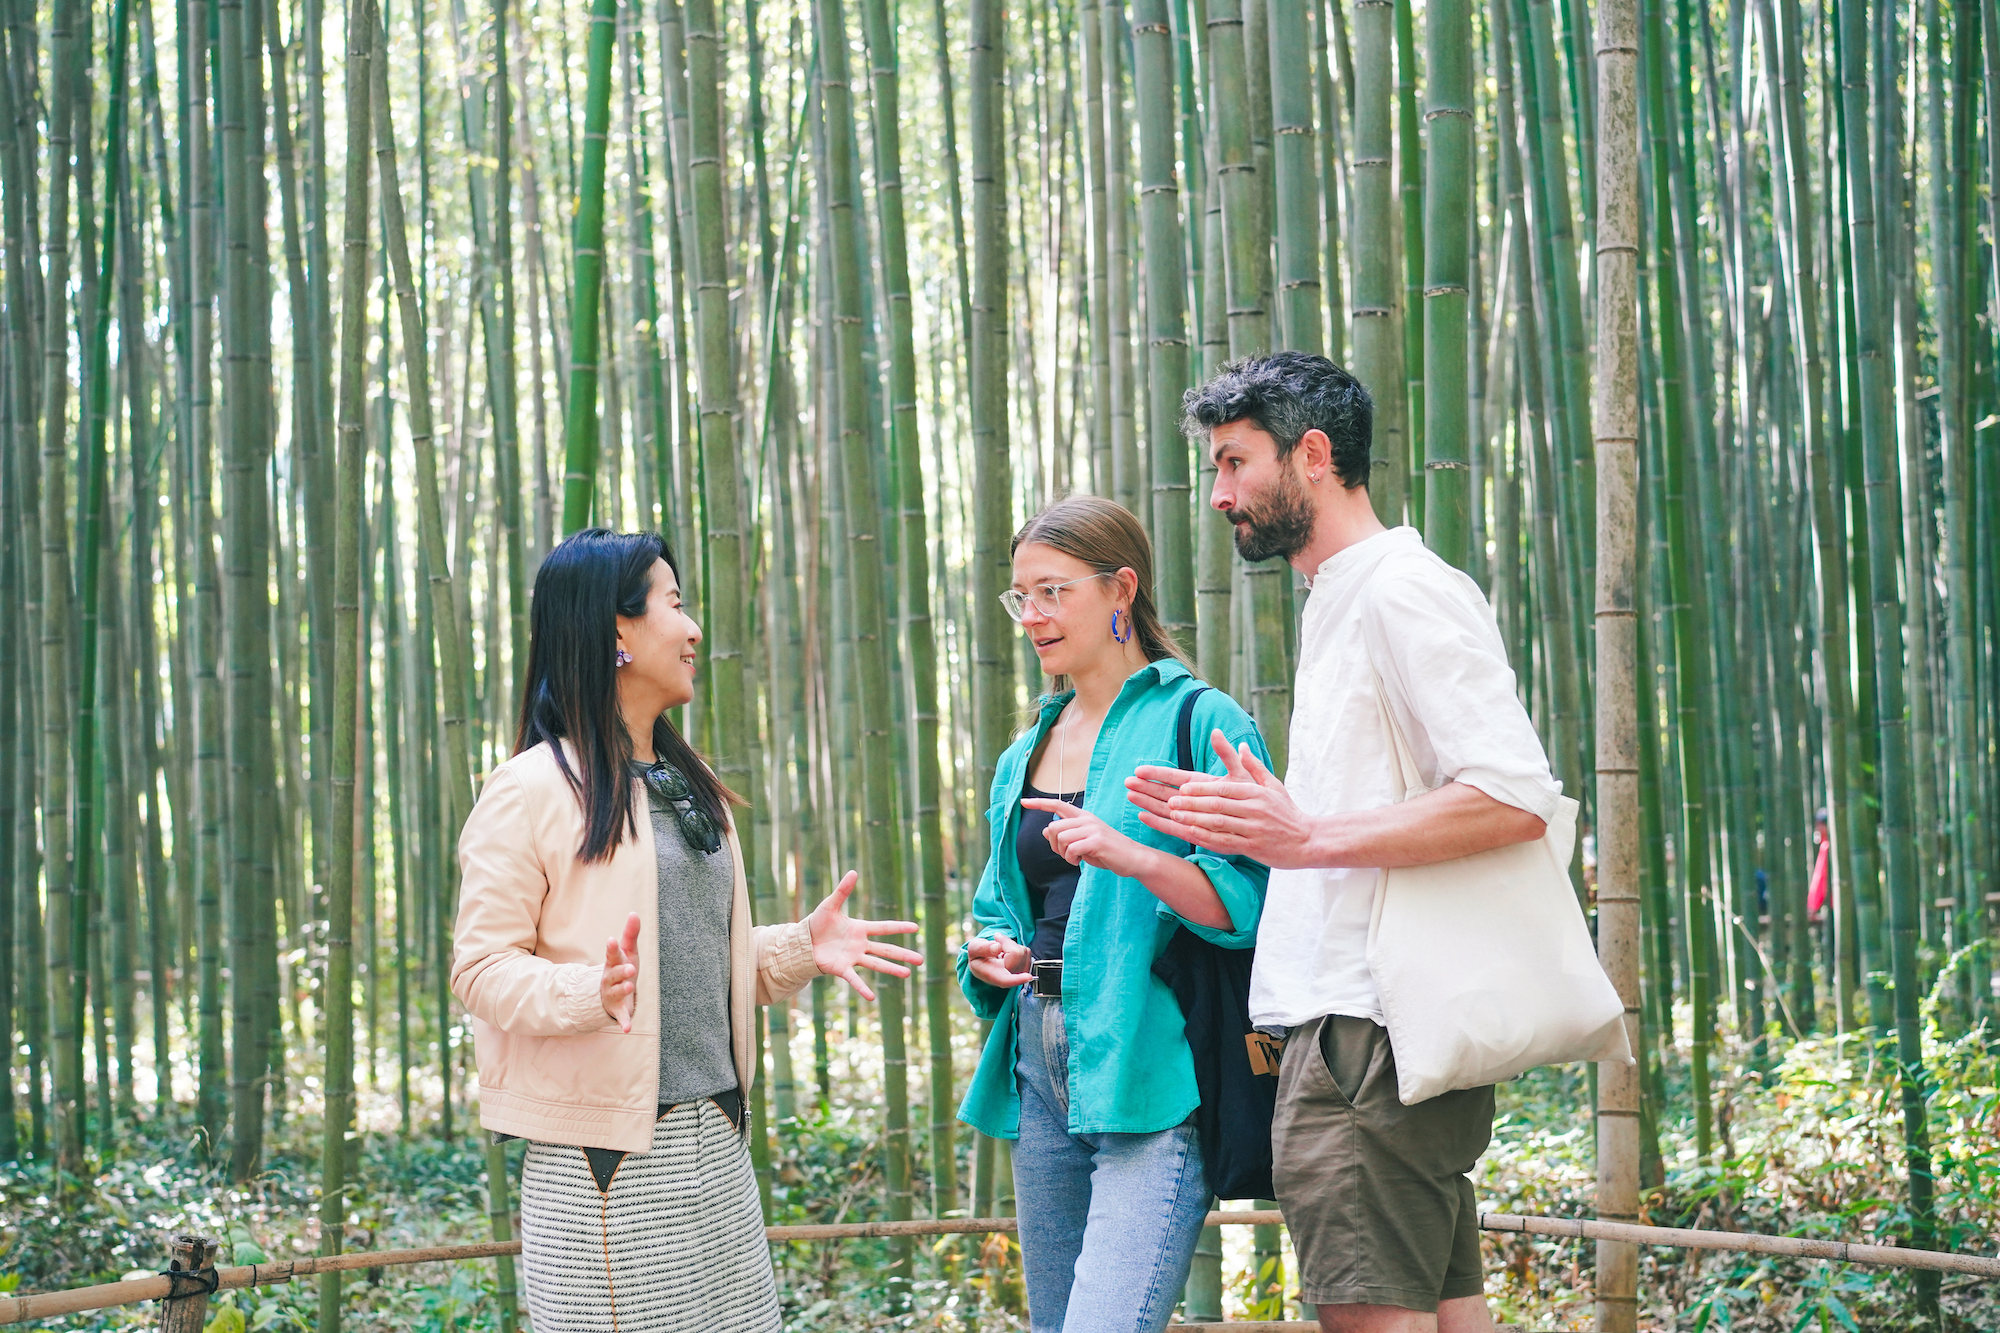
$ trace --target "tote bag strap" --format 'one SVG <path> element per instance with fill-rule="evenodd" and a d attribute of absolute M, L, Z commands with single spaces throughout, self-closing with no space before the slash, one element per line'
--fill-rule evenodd
<path fill-rule="evenodd" d="M 1397 799 L 1399 803 L 1423 794 L 1428 790 L 1424 775 L 1416 761 L 1406 736 L 1398 721 L 1389 699 L 1384 681 L 1378 671 L 1376 675 L 1376 693 L 1392 752 L 1393 776 L 1400 789 Z"/>

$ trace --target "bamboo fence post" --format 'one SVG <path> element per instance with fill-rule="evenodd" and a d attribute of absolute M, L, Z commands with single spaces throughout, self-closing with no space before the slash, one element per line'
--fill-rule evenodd
<path fill-rule="evenodd" d="M 174 1287 L 185 1289 L 185 1294 L 172 1295 L 162 1301 L 157 1333 L 201 1333 L 205 1327 L 209 1301 L 217 1271 L 214 1265 L 217 1249 L 216 1242 L 205 1236 L 193 1235 L 177 1235 L 170 1240 L 168 1272 L 174 1276 L 171 1280 Z M 180 1274 L 191 1274 L 191 1280 L 181 1279 Z"/>

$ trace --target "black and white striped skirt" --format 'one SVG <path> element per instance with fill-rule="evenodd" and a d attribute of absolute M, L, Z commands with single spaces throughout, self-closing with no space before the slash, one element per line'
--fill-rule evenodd
<path fill-rule="evenodd" d="M 533 1333 L 775 1333 L 782 1325 L 751 1159 L 744 1140 L 712 1100 L 680 1104 L 656 1122 L 651 1151 L 622 1156 L 536 1142 L 529 1145 L 522 1170 L 521 1215 L 526 1296 Z"/>

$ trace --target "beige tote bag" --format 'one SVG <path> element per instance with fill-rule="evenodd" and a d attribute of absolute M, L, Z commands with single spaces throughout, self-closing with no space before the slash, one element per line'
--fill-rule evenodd
<path fill-rule="evenodd" d="M 1604 971 L 1567 872 L 1576 830 L 1577 801 L 1563 796 L 1543 838 L 1436 864 L 1383 870 L 1374 905 L 1367 951 L 1397 1066 L 1399 1099 L 1408 1106 L 1450 1091 L 1502 1082 L 1538 1066 L 1583 1061 L 1632 1060 L 1621 1001 Z M 1378 692 L 1394 754 L 1402 801 L 1424 793 L 1426 784 L 1378 681 Z"/>

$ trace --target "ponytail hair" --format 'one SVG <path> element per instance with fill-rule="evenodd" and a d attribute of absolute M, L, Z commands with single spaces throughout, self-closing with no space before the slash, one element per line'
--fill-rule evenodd
<path fill-rule="evenodd" d="M 1138 579 L 1129 614 L 1141 648 L 1149 662 L 1171 658 L 1192 670 L 1192 663 L 1161 621 L 1154 598 L 1154 562 L 1150 539 L 1136 516 L 1124 506 L 1106 498 L 1089 495 L 1071 495 L 1048 506 L 1026 522 L 1011 538 L 1010 556 L 1023 544 L 1040 544 L 1085 563 L 1101 574 L 1115 574 L 1120 568 L 1132 568 Z M 1070 687 L 1067 677 L 1056 676 L 1051 689 L 1057 694 Z"/>

